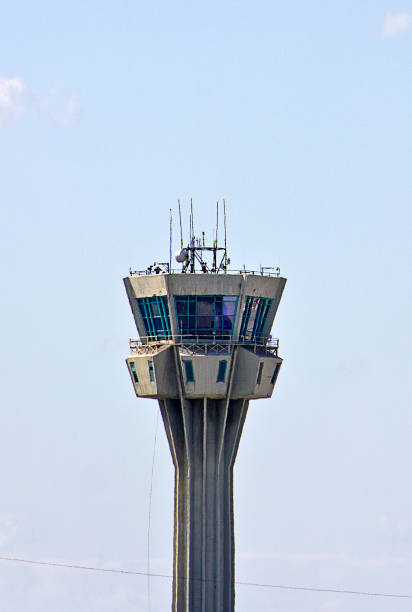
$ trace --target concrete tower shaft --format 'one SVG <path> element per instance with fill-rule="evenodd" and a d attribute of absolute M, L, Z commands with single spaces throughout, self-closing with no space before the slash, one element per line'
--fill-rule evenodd
<path fill-rule="evenodd" d="M 129 276 L 124 281 L 140 339 L 130 341 L 130 356 L 126 359 L 136 396 L 158 399 L 175 469 L 175 508 L 173 612 L 230 612 L 234 610 L 233 468 L 250 399 L 271 397 L 282 362 L 278 355 L 278 342 L 269 336 L 286 280 L 280 277 L 251 274 L 166 274 Z"/>
<path fill-rule="evenodd" d="M 233 467 L 248 405 L 248 400 L 217 400 L 204 398 L 190 401 L 170 400 L 160 400 L 161 411 L 175 467 L 175 521 L 174 556 L 173 611 L 234 611 L 234 540 L 233 517 Z"/>

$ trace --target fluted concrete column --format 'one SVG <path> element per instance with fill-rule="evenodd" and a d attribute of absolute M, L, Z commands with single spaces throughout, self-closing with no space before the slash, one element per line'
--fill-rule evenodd
<path fill-rule="evenodd" d="M 172 612 L 234 612 L 234 532 L 233 509 L 233 468 L 248 407 L 248 400 L 217 400 L 205 398 L 201 399 L 174 399 L 158 400 L 175 468 L 174 567 L 173 599 Z"/>

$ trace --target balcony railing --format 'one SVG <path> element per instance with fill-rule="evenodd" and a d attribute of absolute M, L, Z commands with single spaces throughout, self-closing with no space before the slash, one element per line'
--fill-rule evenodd
<path fill-rule="evenodd" d="M 229 269 L 225 271 L 213 272 L 206 272 L 209 274 L 219 274 L 238 275 L 240 274 L 265 276 L 276 277 L 280 277 L 280 268 L 273 269 L 272 267 L 263 267 L 260 271 L 244 269 Z M 139 276 L 162 275 L 171 273 L 174 274 L 181 274 L 183 270 L 173 268 L 169 273 L 169 268 L 151 267 L 144 270 L 135 270 L 129 269 L 129 276 Z M 190 272 L 186 272 L 186 274 L 190 274 Z M 197 273 L 201 275 L 201 272 Z"/>
<path fill-rule="evenodd" d="M 259 337 L 252 340 L 244 338 L 233 339 L 231 335 L 217 334 L 211 334 L 210 336 L 196 335 L 185 335 L 171 335 L 167 338 L 151 336 L 143 337 L 139 339 L 130 339 L 129 343 L 131 352 L 134 353 L 146 354 L 155 352 L 161 347 L 171 345 L 175 345 L 184 347 L 190 351 L 195 352 L 209 353 L 214 352 L 230 352 L 234 346 L 243 346 L 255 352 L 264 352 L 277 355 L 279 344 L 279 338 L 265 337 Z"/>

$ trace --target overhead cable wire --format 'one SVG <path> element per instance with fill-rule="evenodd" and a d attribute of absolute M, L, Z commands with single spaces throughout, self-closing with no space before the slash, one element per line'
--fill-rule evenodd
<path fill-rule="evenodd" d="M 243 581 L 235 581 L 236 585 L 260 588 L 267 588 L 287 590 L 338 594 L 388 598 L 412 599 L 412 594 L 386 593 L 367 591 L 328 588 L 320 587 L 306 587 L 302 586 L 247 582 Z M 119 574 L 143 576 L 147 576 L 148 572 L 142 572 L 130 570 L 125 570 L 82 565 L 47 561 L 40 561 L 21 558 L 16 557 L 0 556 L 0 561 L 17 562 L 32 565 L 46 566 L 108 573 Z M 174 577 L 168 574 L 150 573 L 151 577 L 171 579 Z M 203 582 L 208 582 L 208 580 L 200 579 L 192 579 L 192 582 L 200 581 Z"/>

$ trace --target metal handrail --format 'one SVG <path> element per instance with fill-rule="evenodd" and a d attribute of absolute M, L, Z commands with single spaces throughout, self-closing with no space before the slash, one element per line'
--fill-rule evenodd
<path fill-rule="evenodd" d="M 215 272 L 207 272 L 207 274 L 218 274 L 222 275 L 229 274 L 240 274 L 253 275 L 275 277 L 280 277 L 280 270 L 275 270 L 274 272 L 270 272 L 261 270 L 260 271 L 241 269 L 229 269 L 224 272 L 223 271 Z M 171 272 L 161 270 L 157 273 L 153 271 L 148 272 L 148 269 L 142 270 L 131 270 L 130 268 L 129 272 L 130 276 L 149 276 L 156 275 L 179 274 L 183 273 L 181 269 L 172 269 Z M 185 274 L 190 274 L 190 272 L 185 272 Z"/>
<path fill-rule="evenodd" d="M 138 339 L 132 338 L 128 341 L 131 349 L 145 346 L 174 344 L 177 345 L 188 345 L 192 344 L 203 345 L 212 345 L 216 344 L 230 346 L 242 345 L 247 346 L 252 346 L 270 348 L 279 348 L 279 339 L 265 336 L 261 336 L 252 339 L 248 339 L 242 336 L 235 340 L 230 334 L 215 334 L 209 336 L 205 336 L 185 334 L 173 335 L 171 334 L 166 337 L 154 336 L 143 336 Z"/>

